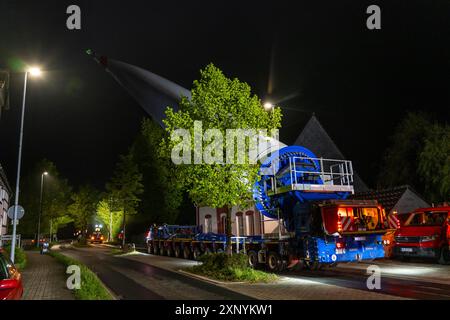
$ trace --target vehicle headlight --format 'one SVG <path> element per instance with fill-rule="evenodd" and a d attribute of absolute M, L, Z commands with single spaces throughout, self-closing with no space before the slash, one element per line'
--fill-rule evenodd
<path fill-rule="evenodd" d="M 436 240 L 438 237 L 438 235 L 433 235 L 431 236 L 422 236 L 421 238 L 421 242 L 425 242 L 432 241 Z"/>

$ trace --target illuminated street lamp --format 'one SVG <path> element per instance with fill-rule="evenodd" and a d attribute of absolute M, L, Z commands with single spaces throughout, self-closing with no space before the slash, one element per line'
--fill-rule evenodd
<path fill-rule="evenodd" d="M 273 111 L 274 107 L 275 106 L 271 103 L 269 102 L 265 102 L 267 103 L 264 103 L 264 109 L 267 111 Z"/>
<path fill-rule="evenodd" d="M 21 120 L 20 131 L 19 144 L 18 159 L 17 170 L 16 185 L 13 220 L 13 230 L 11 246 L 10 258 L 14 263 L 16 241 L 17 219 L 19 196 L 20 172 L 21 168 L 22 148 L 23 136 L 24 120 L 25 108 L 26 94 L 28 74 L 32 76 L 36 76 L 36 77 L 41 75 L 41 70 L 37 67 L 32 67 L 25 70 L 24 80 L 24 84 L 22 106 Z"/>

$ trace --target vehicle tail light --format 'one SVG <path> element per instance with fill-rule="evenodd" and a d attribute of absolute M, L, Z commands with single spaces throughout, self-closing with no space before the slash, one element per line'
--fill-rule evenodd
<path fill-rule="evenodd" d="M 94 240 L 94 238 L 95 237 L 91 236 L 91 240 Z"/>
<path fill-rule="evenodd" d="M 102 236 L 99 238 L 102 240 L 105 238 Z"/>

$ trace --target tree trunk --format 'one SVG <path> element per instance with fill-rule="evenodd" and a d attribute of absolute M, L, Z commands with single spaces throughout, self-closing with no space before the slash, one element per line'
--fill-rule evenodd
<path fill-rule="evenodd" d="M 226 253 L 227 255 L 231 255 L 232 253 L 232 244 L 231 240 L 232 234 L 232 229 L 231 218 L 232 206 L 227 206 L 226 225 Z"/>
<path fill-rule="evenodd" d="M 123 250 L 125 247 L 125 234 L 126 230 L 125 232 L 126 224 L 126 215 L 125 210 L 124 208 L 123 217 L 123 230 L 122 245 Z"/>

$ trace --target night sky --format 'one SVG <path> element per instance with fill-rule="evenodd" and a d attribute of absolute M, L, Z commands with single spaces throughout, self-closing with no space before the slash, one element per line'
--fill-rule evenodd
<path fill-rule="evenodd" d="M 46 71 L 43 78 L 38 80 L 30 79 L 28 88 L 23 160 L 24 175 L 39 160 L 45 157 L 54 162 L 62 174 L 74 185 L 89 183 L 101 188 L 111 175 L 119 154 L 126 152 L 139 130 L 141 121 L 145 114 L 133 99 L 84 52 L 90 47 L 99 54 L 140 66 L 190 89 L 193 80 L 199 77 L 199 69 L 212 62 L 230 76 L 246 81 L 261 98 L 266 98 L 272 60 L 273 101 L 280 101 L 285 116 L 281 136 L 283 142 L 293 143 L 313 111 L 347 158 L 353 161 L 363 180 L 373 186 L 388 139 L 407 110 L 421 110 L 433 113 L 438 118 L 448 120 L 450 99 L 450 1 L 354 1 L 295 1 L 295 5 L 281 1 L 112 1 L 100 0 L 78 1 L 47 0 L 33 1 L 0 0 L 0 67 L 10 67 L 19 59 L 31 64 L 40 64 Z M 5 168 L 12 186 L 15 180 L 23 74 L 12 74 L 11 109 L 0 118 L 0 162 Z M 82 31 L 71 31 L 66 28 L 66 7 L 71 4 L 80 5 L 82 13 Z M 382 29 L 371 31 L 366 28 L 366 7 L 377 3 L 382 9 Z"/>

